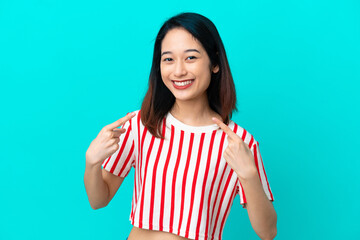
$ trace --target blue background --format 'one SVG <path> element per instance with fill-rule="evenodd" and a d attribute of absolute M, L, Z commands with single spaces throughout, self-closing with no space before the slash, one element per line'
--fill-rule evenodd
<path fill-rule="evenodd" d="M 106 208 L 95 211 L 90 208 L 84 186 L 85 152 L 102 127 L 139 108 L 146 90 L 155 36 L 163 22 L 168 18 L 182 11 L 194 11 L 209 17 L 217 26 L 226 48 L 237 91 L 239 110 L 232 119 L 253 134 L 258 141 L 275 199 L 274 205 L 278 215 L 278 239 L 353 239 L 360 235 L 359 208 L 360 187 L 358 183 L 359 162 L 359 100 L 358 93 L 360 85 L 360 1 L 341 0 L 227 1 L 100 1 L 0 0 L 0 49 L 1 151 L 0 186 L 1 192 L 0 239 L 126 239 L 132 226 L 128 220 L 131 208 L 134 169 L 129 174 L 113 200 Z M 223 239 L 257 239 L 248 219 L 247 212 L 240 207 L 238 195 L 233 205 L 223 233 Z"/>

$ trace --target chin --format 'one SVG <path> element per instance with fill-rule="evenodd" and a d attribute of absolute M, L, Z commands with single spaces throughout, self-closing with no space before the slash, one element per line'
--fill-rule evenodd
<path fill-rule="evenodd" d="M 175 96 L 175 100 L 180 101 L 188 101 L 194 99 L 190 97 L 179 96 L 173 95 Z"/>
<path fill-rule="evenodd" d="M 184 93 L 184 95 L 174 94 L 175 99 L 179 101 L 192 101 L 196 100 L 199 96 L 190 95 L 190 94 L 185 95 Z"/>

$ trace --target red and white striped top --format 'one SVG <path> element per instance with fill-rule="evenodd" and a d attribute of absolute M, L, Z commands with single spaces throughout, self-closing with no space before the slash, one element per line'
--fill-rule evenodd
<path fill-rule="evenodd" d="M 121 177 L 126 177 L 133 166 L 135 170 L 132 207 L 129 219 L 132 225 L 141 228 L 169 232 L 189 239 L 208 240 L 221 240 L 225 222 L 229 214 L 231 206 L 236 194 L 240 194 L 240 204 L 246 203 L 246 197 L 236 174 L 221 155 L 228 145 L 226 135 L 216 124 L 212 125 L 196 127 L 187 125 L 181 122 L 168 113 L 164 119 L 162 129 L 165 134 L 164 140 L 155 137 L 145 128 L 140 119 L 140 110 L 136 110 L 136 116 L 124 124 L 126 132 L 120 136 L 119 149 L 102 164 L 103 168 L 112 173 Z M 230 120 L 228 125 L 249 147 L 253 154 L 263 188 L 268 198 L 273 201 L 273 196 L 267 178 L 259 149 L 259 144 L 250 133 Z"/>

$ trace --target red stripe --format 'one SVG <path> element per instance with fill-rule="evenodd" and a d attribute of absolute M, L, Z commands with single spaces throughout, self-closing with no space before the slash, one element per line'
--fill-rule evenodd
<path fill-rule="evenodd" d="M 143 134 L 142 132 L 142 137 L 140 147 L 140 153 L 139 162 L 140 160 L 139 167 L 139 171 L 140 183 L 142 183 L 142 171 L 141 173 L 142 168 L 143 152 L 143 148 L 144 142 L 148 131 L 146 126 L 145 128 L 144 126 Z"/>
<path fill-rule="evenodd" d="M 233 175 L 233 171 L 231 168 L 226 182 L 222 194 L 218 210 L 215 221 L 215 224 L 213 228 L 212 238 L 214 238 L 214 236 L 216 229 L 218 221 L 219 215 L 221 211 L 221 207 L 226 193 L 227 191 L 227 189 L 229 185 L 229 183 L 231 179 L 232 173 Z M 224 173 L 226 169 L 226 167 L 225 166 Z"/>
<path fill-rule="evenodd" d="M 138 172 L 135 172 L 134 179 L 135 184 L 134 185 L 134 190 L 135 196 L 133 210 L 131 217 L 132 219 L 133 220 L 136 207 L 138 200 L 137 194 L 138 194 L 139 185 L 138 178 L 139 180 L 138 174 L 139 176 Z"/>
<path fill-rule="evenodd" d="M 135 201 L 133 197 L 132 201 L 132 205 L 131 214 L 131 219 L 133 219 L 134 210 L 135 202 L 134 204 Z"/>
<path fill-rule="evenodd" d="M 234 197 L 235 193 L 235 188 L 233 188 L 233 191 L 232 191 L 230 199 L 233 199 L 229 201 L 228 202 L 228 203 L 223 217 L 221 223 L 219 238 L 219 240 L 221 240 L 223 230 L 225 221 L 227 218 L 229 213 L 230 207 L 230 205 L 235 196 Z"/>
<path fill-rule="evenodd" d="M 238 126 L 237 124 L 234 124 L 234 127 L 233 132 L 237 134 Z"/>
<path fill-rule="evenodd" d="M 104 166 L 105 169 L 107 165 L 111 158 L 111 155 L 107 160 L 107 162 L 105 159 L 106 162 Z"/>
<path fill-rule="evenodd" d="M 213 145 L 215 137 L 217 130 L 214 130 L 211 137 L 208 155 L 207 160 L 206 169 L 204 177 L 202 187 L 203 185 L 201 197 L 199 210 L 198 214 L 198 218 L 196 230 L 196 234 L 200 232 L 200 227 L 202 214 L 203 208 L 203 203 L 205 196 L 205 192 L 208 174 L 210 167 L 211 158 L 212 154 Z M 209 210 L 209 205 L 207 205 L 208 208 Z M 209 197 L 211 194 L 210 192 L 210 194 Z"/>
<path fill-rule="evenodd" d="M 202 133 L 201 135 L 199 148 L 198 151 L 197 161 L 194 176 L 192 186 L 191 196 L 190 211 L 188 216 L 188 220 L 186 230 L 185 238 L 188 238 L 189 236 L 189 232 L 192 216 L 192 211 L 193 209 L 195 192 L 197 180 L 199 168 L 201 157 L 202 152 L 203 148 L 203 144 L 205 136 L 205 133 Z M 200 198 L 203 199 L 203 195 L 201 195 Z"/>
<path fill-rule="evenodd" d="M 136 181 L 138 177 L 136 176 L 138 176 L 137 172 L 135 172 L 134 177 L 134 182 L 135 182 L 134 186 L 134 190 L 135 198 L 134 198 L 132 203 L 133 205 L 132 204 L 131 219 L 133 220 L 135 208 L 137 201 L 137 185 L 138 183 Z"/>
<path fill-rule="evenodd" d="M 176 194 L 175 188 L 176 184 L 177 176 L 178 169 L 181 157 L 183 143 L 184 135 L 184 131 L 181 130 L 178 154 L 174 171 L 173 175 L 172 184 L 171 204 L 170 222 L 169 231 L 174 234 L 173 229 L 174 212 L 175 204 L 175 192 Z"/>
<path fill-rule="evenodd" d="M 264 166 L 261 155 L 262 154 L 259 154 L 263 169 L 267 185 L 271 198 L 272 202 L 274 200 L 273 195 L 271 191 L 267 177 Z M 257 141 L 257 146 L 259 150 L 259 144 Z M 260 153 L 260 149 L 259 152 Z"/>
<path fill-rule="evenodd" d="M 137 156 L 137 161 L 135 167 L 134 184 L 134 191 L 135 195 L 134 204 L 131 215 L 132 223 L 134 220 L 134 214 L 138 199 L 137 196 L 139 188 L 138 188 L 140 180 L 139 168 L 139 164 L 140 148 L 140 112 L 141 110 L 138 111 L 137 120 L 137 137 L 138 135 L 137 144 L 138 153 Z"/>
<path fill-rule="evenodd" d="M 149 224 L 150 231 L 151 229 L 152 231 L 153 223 L 153 218 L 154 206 L 155 192 L 156 178 L 157 172 L 157 168 L 160 157 L 162 150 L 164 139 L 161 139 L 160 142 L 159 148 L 158 148 L 156 157 L 153 170 L 152 177 L 151 197 L 150 202 Z M 165 131 L 166 127 L 165 122 L 165 118 L 163 121 L 163 129 L 162 133 L 164 137 L 165 135 Z"/>
<path fill-rule="evenodd" d="M 134 189 L 135 197 L 134 201 L 132 201 L 131 214 L 132 217 L 134 213 L 134 209 L 136 198 L 136 175 L 137 177 L 136 171 L 137 173 L 136 169 L 137 165 L 135 161 L 135 167 L 134 182 L 135 184 L 134 185 L 135 191 Z M 132 120 L 131 118 L 129 121 L 130 128 L 132 129 L 132 128 L 131 124 Z M 133 144 L 132 148 L 135 148 L 135 143 L 133 139 L 133 143 L 131 144 Z M 126 115 L 130 114 L 131 113 L 127 113 Z"/>
<path fill-rule="evenodd" d="M 137 127 L 138 137 L 138 157 L 140 154 L 140 118 L 141 120 L 140 115 L 140 111 L 138 112 L 137 121 L 137 125 L 138 129 Z"/>
<path fill-rule="evenodd" d="M 182 222 L 183 215 L 184 209 L 184 200 L 186 199 L 185 196 L 185 189 L 187 177 L 188 170 L 191 157 L 193 142 L 194 137 L 194 133 L 191 133 L 189 147 L 186 164 L 185 170 L 182 183 L 182 191 L 181 200 L 180 217 L 178 228 L 178 233 L 176 234 L 180 235 L 180 229 Z M 191 217 L 190 215 L 189 217 Z"/>
<path fill-rule="evenodd" d="M 152 136 L 148 152 L 147 151 L 146 162 L 145 168 L 144 179 L 142 185 L 142 192 L 140 207 L 140 215 L 139 224 L 139 228 L 142 228 L 143 210 L 144 206 L 145 193 L 146 189 L 145 188 L 146 180 L 147 170 L 149 159 L 152 149 L 155 138 L 156 137 Z M 152 226 L 148 226 L 151 228 L 152 230 Z"/>
<path fill-rule="evenodd" d="M 133 152 L 134 148 L 134 142 L 133 142 L 129 153 L 119 173 L 118 174 L 119 177 L 125 169 L 128 164 L 128 162 L 129 162 Z M 130 168 L 128 172 L 131 170 Z"/>
<path fill-rule="evenodd" d="M 242 137 L 242 139 L 244 142 L 246 137 L 247 131 L 245 129 L 243 129 L 243 133 L 241 139 Z"/>
<path fill-rule="evenodd" d="M 217 164 L 216 164 L 214 176 L 212 181 L 210 190 L 209 194 L 208 203 L 207 205 L 209 206 L 208 208 L 206 224 L 205 233 L 205 239 L 209 238 L 208 237 L 208 231 L 210 214 L 211 200 L 212 193 L 215 181 L 216 180 L 219 167 L 221 160 L 223 146 L 226 134 L 224 133 L 226 132 L 222 132 L 219 149 L 217 161 Z M 213 209 L 215 206 L 216 205 L 213 205 Z M 211 218 L 212 220 L 212 216 L 211 214 Z M 215 201 L 216 203 L 216 200 Z M 211 223 L 211 220 L 210 221 Z"/>
<path fill-rule="evenodd" d="M 118 154 L 114 162 L 110 171 L 112 173 L 113 173 L 122 154 L 126 145 L 127 141 L 128 138 L 131 130 L 131 126 L 128 127 L 130 128 L 128 128 L 124 139 L 122 145 Z"/>
<path fill-rule="evenodd" d="M 174 128 L 172 124 L 171 127 L 171 135 L 170 140 L 169 147 L 165 164 L 163 173 L 162 184 L 162 188 L 160 208 L 159 229 L 160 227 L 159 231 L 163 231 L 163 227 L 164 223 L 163 217 L 164 213 L 167 209 L 165 209 L 164 205 L 166 196 L 165 191 L 166 187 L 166 183 L 167 171 L 171 155 L 172 151 L 173 142 L 174 136 Z"/>
<path fill-rule="evenodd" d="M 141 192 L 141 190 L 143 186 L 143 190 L 145 186 L 143 182 L 141 171 L 143 155 L 143 151 L 144 143 L 146 137 L 147 131 L 148 133 L 147 127 L 144 127 L 144 128 L 141 139 L 140 150 L 140 156 L 138 156 L 139 162 L 139 179 L 140 177 L 139 187 L 140 193 L 139 191 L 140 205 L 142 200 L 143 201 L 144 195 L 145 194 Z M 142 226 L 142 208 L 141 206 L 140 211 L 141 212 L 140 219 L 140 226 Z M 146 174 L 146 169 L 145 171 L 145 176 Z"/>
<path fill-rule="evenodd" d="M 141 118 L 140 113 L 141 110 L 139 110 L 137 118 L 137 124 L 138 140 L 138 154 L 137 161 L 138 159 L 137 166 L 137 172 L 136 170 L 137 176 L 137 183 L 138 185 L 141 181 L 141 176 L 140 172 L 141 162 L 138 160 L 140 160 L 141 152 L 140 133 L 140 122 Z"/>
<path fill-rule="evenodd" d="M 248 145 L 249 148 L 251 148 L 254 141 L 253 135 L 251 135 L 251 137 L 250 141 Z"/>

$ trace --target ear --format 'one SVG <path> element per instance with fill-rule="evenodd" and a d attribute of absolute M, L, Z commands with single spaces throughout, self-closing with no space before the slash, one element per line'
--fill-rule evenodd
<path fill-rule="evenodd" d="M 217 73 L 219 70 L 219 65 L 217 65 L 213 67 L 212 70 L 213 73 Z"/>

